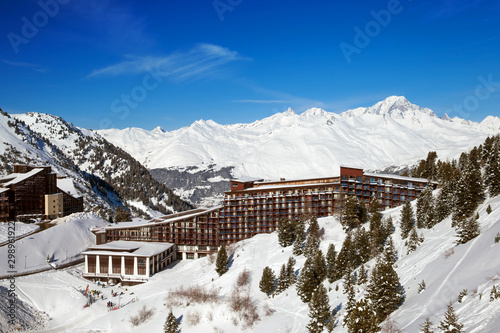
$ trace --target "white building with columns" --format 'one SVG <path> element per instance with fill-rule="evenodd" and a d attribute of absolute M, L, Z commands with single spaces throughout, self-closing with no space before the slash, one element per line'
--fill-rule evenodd
<path fill-rule="evenodd" d="M 171 263 L 176 260 L 176 245 L 171 243 L 120 241 L 116 241 L 108 243 L 96 245 L 83 252 L 85 263 L 83 277 L 96 280 L 107 281 L 122 282 L 122 284 L 135 284 L 148 281 L 149 277 L 165 268 Z"/>

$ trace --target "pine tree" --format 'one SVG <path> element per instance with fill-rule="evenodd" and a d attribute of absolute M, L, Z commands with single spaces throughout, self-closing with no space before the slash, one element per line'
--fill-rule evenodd
<path fill-rule="evenodd" d="M 385 240 L 386 236 L 386 232 L 383 227 L 382 222 L 382 217 L 379 211 L 379 206 L 377 198 L 374 196 L 371 201 L 369 210 L 370 214 L 370 253 L 372 258 L 379 254 L 382 250 L 383 244 Z"/>
<path fill-rule="evenodd" d="M 364 299 L 357 302 L 350 314 L 349 319 L 347 322 L 348 333 L 357 333 L 361 332 L 366 333 L 372 333 L 379 332 L 380 328 L 378 327 L 376 318 L 371 306 L 370 302 Z"/>
<path fill-rule="evenodd" d="M 433 186 L 429 183 L 425 189 L 421 192 L 417 199 L 416 219 L 417 227 L 420 228 L 432 228 L 435 223 L 435 214 L 434 199 L 432 194 Z"/>
<path fill-rule="evenodd" d="M 321 283 L 313 293 L 311 299 L 309 302 L 309 316 L 311 319 L 307 326 L 308 332 L 315 333 L 321 333 L 327 324 L 330 319 L 330 311 L 329 300 L 326 289 Z"/>
<path fill-rule="evenodd" d="M 458 238 L 456 242 L 458 244 L 464 244 L 478 236 L 479 236 L 480 232 L 479 224 L 477 220 L 478 218 L 477 216 L 473 216 L 468 218 L 463 222 L 456 227 L 457 231 L 457 236 Z"/>
<path fill-rule="evenodd" d="M 458 316 L 455 312 L 451 302 L 450 302 L 447 308 L 444 319 L 441 321 L 439 326 L 437 327 L 440 329 L 445 333 L 460 333 L 465 332 L 463 329 L 463 324 L 458 323 Z"/>
<path fill-rule="evenodd" d="M 346 273 L 343 285 L 344 293 L 347 297 L 347 300 L 345 308 L 345 315 L 343 323 L 344 326 L 349 325 L 349 323 L 352 319 L 352 314 L 356 306 L 355 294 L 354 287 L 354 278 L 350 271 Z"/>
<path fill-rule="evenodd" d="M 319 224 L 318 223 L 317 217 L 314 215 L 310 220 L 308 233 L 309 235 L 313 235 L 318 241 L 319 242 L 321 237 Z"/>
<path fill-rule="evenodd" d="M 425 321 L 421 324 L 420 325 L 421 333 L 434 333 L 433 329 L 432 328 L 433 323 L 431 322 L 429 317 L 426 317 Z"/>
<path fill-rule="evenodd" d="M 404 290 L 400 283 L 399 278 L 391 263 L 388 263 L 382 260 L 379 260 L 373 269 L 371 277 L 367 289 L 367 297 L 372 302 L 374 311 L 375 311 L 378 322 L 376 323 L 380 323 L 387 318 L 386 317 L 400 306 L 404 301 Z"/>
<path fill-rule="evenodd" d="M 420 239 L 418 235 L 415 227 L 413 227 L 411 231 L 408 239 L 406 243 L 408 249 L 407 250 L 407 254 L 411 253 L 411 252 L 415 251 L 420 244 Z"/>
<path fill-rule="evenodd" d="M 304 249 L 304 255 L 306 258 L 313 257 L 315 257 L 314 256 L 318 250 L 319 245 L 319 241 L 317 237 L 314 236 L 314 234 L 310 233 L 307 236 L 306 243 Z"/>
<path fill-rule="evenodd" d="M 365 202 L 363 200 L 359 200 L 358 203 L 357 211 L 358 213 L 358 218 L 360 222 L 360 224 L 365 224 L 368 220 L 368 210 L 367 210 Z"/>
<path fill-rule="evenodd" d="M 398 254 L 396 249 L 395 249 L 392 237 L 388 237 L 388 239 L 384 248 L 383 253 L 383 258 L 386 263 L 394 264 L 397 260 L 398 258 Z"/>
<path fill-rule="evenodd" d="M 303 254 L 304 244 L 306 240 L 306 235 L 304 222 L 302 220 L 298 220 L 296 224 L 295 233 L 295 239 L 293 249 L 293 254 L 297 256 Z"/>
<path fill-rule="evenodd" d="M 342 213 L 341 222 L 344 228 L 344 230 L 348 231 L 358 227 L 360 224 L 360 222 L 357 210 L 358 210 L 358 200 L 356 196 L 348 196 L 344 206 L 343 212 Z"/>
<path fill-rule="evenodd" d="M 332 283 L 336 280 L 336 272 L 335 268 L 336 260 L 337 253 L 336 255 L 335 247 L 333 243 L 330 243 L 328 249 L 326 257 L 327 271 L 327 277 L 329 282 Z"/>
<path fill-rule="evenodd" d="M 171 309 L 164 325 L 164 333 L 177 333 L 179 328 L 179 326 L 176 318 L 173 314 L 172 310 Z"/>
<path fill-rule="evenodd" d="M 286 272 L 288 276 L 288 278 L 289 286 L 295 283 L 296 282 L 296 278 L 294 266 L 296 261 L 295 260 L 293 257 L 289 257 L 288 261 L 286 265 Z"/>
<path fill-rule="evenodd" d="M 279 244 L 283 247 L 286 247 L 292 245 L 294 241 L 295 237 L 295 232 L 294 227 L 296 226 L 296 222 L 294 222 L 283 218 L 278 221 L 278 240 Z"/>
<path fill-rule="evenodd" d="M 316 278 L 319 282 L 320 284 L 326 278 L 327 274 L 327 267 L 326 263 L 325 258 L 321 250 L 318 250 L 314 258 L 313 268 Z"/>
<path fill-rule="evenodd" d="M 361 264 L 365 263 L 369 261 L 371 257 L 370 244 L 370 235 L 364 228 L 360 228 L 355 231 L 354 242 L 354 246 L 356 254 L 355 257 L 356 259 L 355 264 L 355 268 Z"/>
<path fill-rule="evenodd" d="M 119 206 L 116 209 L 116 211 L 114 216 L 114 220 L 116 223 L 120 222 L 124 222 L 132 220 L 131 219 L 131 214 L 126 209 Z"/>
<path fill-rule="evenodd" d="M 314 271 L 314 258 L 307 258 L 303 268 L 302 268 L 298 277 L 297 282 L 296 289 L 297 287 L 297 293 L 303 302 L 306 303 L 310 301 L 312 294 L 319 284 L 321 282 L 317 278 Z"/>
<path fill-rule="evenodd" d="M 263 270 L 263 272 L 259 285 L 260 290 L 265 293 L 268 297 L 273 293 L 275 288 L 274 286 L 276 277 L 275 276 L 274 272 L 270 267 L 266 266 Z"/>
<path fill-rule="evenodd" d="M 487 214 L 491 214 L 492 210 L 491 205 L 488 205 L 486 209 Z"/>
<path fill-rule="evenodd" d="M 346 272 L 354 270 L 355 266 L 354 267 L 355 257 L 355 249 L 354 247 L 351 233 L 349 232 L 346 236 L 341 249 L 337 257 L 335 267 L 335 280 L 342 278 Z"/>
<path fill-rule="evenodd" d="M 276 294 L 278 294 L 282 292 L 287 289 L 290 285 L 289 277 L 288 273 L 286 269 L 286 265 L 284 263 L 281 268 L 280 273 L 278 277 L 277 285 L 276 290 Z"/>
<path fill-rule="evenodd" d="M 412 205 L 411 207 L 411 203 L 408 199 L 403 207 L 401 211 L 401 220 L 400 225 L 401 231 L 401 235 L 403 239 L 407 238 L 410 231 L 415 223 L 414 215 Z"/>
<path fill-rule="evenodd" d="M 485 170 L 484 181 L 487 187 L 489 192 L 492 197 L 500 195 L 500 136 L 498 135 L 491 138 L 486 139 L 483 151 L 486 156 L 485 161 Z"/>
<path fill-rule="evenodd" d="M 220 248 L 216 259 L 216 266 L 215 270 L 219 275 L 220 276 L 227 272 L 228 270 L 229 259 L 226 251 L 224 243 Z"/>
<path fill-rule="evenodd" d="M 367 282 L 368 276 L 368 272 L 367 272 L 365 267 L 363 263 L 359 271 L 358 284 L 361 285 Z"/>

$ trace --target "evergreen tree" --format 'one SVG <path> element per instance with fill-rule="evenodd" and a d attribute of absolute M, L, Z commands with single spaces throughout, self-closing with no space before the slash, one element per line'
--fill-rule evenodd
<path fill-rule="evenodd" d="M 371 201 L 369 210 L 370 214 L 370 253 L 372 258 L 379 254 L 382 250 L 383 246 L 386 236 L 386 232 L 383 227 L 382 222 L 382 216 L 379 211 L 379 206 L 377 198 L 374 196 Z"/>
<path fill-rule="evenodd" d="M 344 228 L 344 230 L 348 231 L 358 227 L 360 224 L 358 213 L 358 200 L 356 196 L 348 196 L 343 209 L 342 213 L 341 222 Z"/>
<path fill-rule="evenodd" d="M 411 203 L 408 199 L 403 207 L 401 211 L 401 220 L 400 225 L 401 231 L 401 235 L 403 239 L 407 238 L 410 231 L 415 223 L 414 215 L 412 205 L 411 207 Z"/>
<path fill-rule="evenodd" d="M 172 310 L 170 310 L 169 315 L 168 315 L 165 323 L 163 329 L 164 329 L 164 333 L 177 333 L 179 328 L 179 326 L 176 318 L 173 314 Z"/>
<path fill-rule="evenodd" d="M 458 238 L 456 242 L 458 244 L 464 244 L 478 236 L 480 232 L 479 224 L 477 220 L 478 218 L 477 216 L 473 216 L 468 218 L 463 222 L 456 227 L 457 231 L 457 236 Z"/>
<path fill-rule="evenodd" d="M 485 172 L 484 176 L 485 182 L 489 192 L 492 197 L 500 195 L 500 136 L 498 135 L 491 138 L 487 138 L 484 145 L 483 154 L 486 155 L 484 159 L 485 161 Z"/>
<path fill-rule="evenodd" d="M 131 214 L 126 209 L 119 206 L 116 209 L 116 211 L 114 216 L 114 220 L 116 223 L 120 222 L 124 222 L 132 220 L 131 219 Z"/>
<path fill-rule="evenodd" d="M 296 224 L 295 222 L 283 218 L 278 221 L 278 241 L 279 243 L 282 247 L 286 247 L 292 245 L 295 237 L 295 232 L 294 228 Z"/>
<path fill-rule="evenodd" d="M 486 209 L 487 214 L 491 214 L 492 210 L 491 205 L 488 205 Z"/>
<path fill-rule="evenodd" d="M 365 202 L 363 200 L 359 200 L 358 203 L 357 211 L 358 213 L 358 218 L 361 224 L 368 222 L 368 210 L 367 210 Z"/>
<path fill-rule="evenodd" d="M 274 272 L 270 267 L 266 266 L 263 270 L 263 272 L 259 285 L 260 290 L 265 293 L 268 297 L 274 292 L 275 286 L 274 287 L 276 277 L 275 276 Z"/>
<path fill-rule="evenodd" d="M 351 333 L 372 333 L 379 332 L 380 328 L 378 327 L 376 317 L 371 305 L 368 300 L 362 299 L 357 302 L 350 314 L 347 324 L 348 332 Z"/>
<path fill-rule="evenodd" d="M 281 268 L 277 283 L 276 292 L 278 294 L 282 292 L 287 289 L 290 285 L 289 276 L 285 264 L 283 264 Z"/>
<path fill-rule="evenodd" d="M 314 256 L 318 250 L 319 244 L 319 239 L 316 237 L 311 233 L 310 232 L 307 236 L 306 243 L 304 249 L 304 256 L 308 258 L 310 257 L 314 257 Z"/>
<path fill-rule="evenodd" d="M 418 235 L 415 227 L 413 227 L 411 231 L 408 239 L 405 245 L 407 245 L 408 249 L 407 250 L 407 254 L 411 253 L 411 252 L 415 251 L 420 244 L 420 239 Z"/>
<path fill-rule="evenodd" d="M 459 167 L 461 171 L 461 175 L 457 183 L 455 193 L 454 208 L 452 218 L 452 226 L 455 226 L 466 220 L 468 217 L 472 216 L 477 207 L 484 200 L 484 188 L 481 171 L 479 163 L 479 151 L 475 146 L 468 155 L 464 153 L 460 156 Z"/>
<path fill-rule="evenodd" d="M 366 283 L 368 278 L 368 272 L 367 272 L 365 267 L 363 263 L 359 271 L 358 284 L 360 285 Z"/>
<path fill-rule="evenodd" d="M 297 293 L 301 299 L 304 303 L 308 303 L 312 296 L 312 294 L 319 284 L 321 282 L 317 278 L 314 271 L 314 258 L 307 258 L 303 268 L 301 270 L 297 280 Z"/>
<path fill-rule="evenodd" d="M 220 248 L 216 259 L 216 266 L 215 270 L 219 275 L 220 276 L 227 272 L 228 270 L 229 259 L 226 251 L 224 243 Z"/>
<path fill-rule="evenodd" d="M 313 236 L 318 240 L 318 244 L 319 242 L 321 237 L 319 224 L 318 223 L 317 217 L 314 215 L 310 220 L 308 234 Z"/>
<path fill-rule="evenodd" d="M 349 323 L 352 319 L 352 314 L 356 306 L 355 294 L 354 287 L 354 278 L 350 271 L 346 273 L 343 285 L 344 293 L 347 297 L 347 300 L 345 308 L 345 315 L 343 325 L 345 326 L 349 325 Z"/>
<path fill-rule="evenodd" d="M 308 332 L 315 333 L 321 333 L 326 326 L 330 318 L 330 311 L 329 300 L 326 289 L 321 283 L 313 293 L 311 299 L 309 302 L 309 316 L 311 319 L 307 326 Z"/>
<path fill-rule="evenodd" d="M 441 190 L 437 197 L 436 201 L 435 210 L 435 214 L 436 222 L 440 222 L 450 215 L 452 212 L 454 200 L 454 188 L 456 184 L 455 182 L 448 182 L 443 184 Z"/>
<path fill-rule="evenodd" d="M 354 242 L 355 251 L 356 253 L 355 257 L 356 259 L 354 268 L 358 266 L 369 261 L 371 257 L 370 244 L 370 235 L 364 228 L 360 228 L 355 231 Z"/>
<path fill-rule="evenodd" d="M 400 283 L 399 278 L 391 263 L 388 263 L 382 260 L 379 260 L 373 269 L 371 277 L 367 289 L 367 298 L 373 303 L 373 309 L 376 314 L 377 322 L 378 324 L 385 320 L 387 316 L 399 307 L 404 301 L 404 290 Z"/>
<path fill-rule="evenodd" d="M 439 323 L 441 324 L 437 327 L 442 330 L 443 333 L 460 333 L 465 332 L 463 329 L 463 324 L 458 323 L 458 316 L 455 312 L 451 302 L 450 302 L 447 308 L 444 319 Z"/>
<path fill-rule="evenodd" d="M 306 240 L 306 236 L 305 227 L 303 220 L 299 219 L 296 224 L 295 233 L 295 239 L 293 249 L 293 254 L 297 256 L 303 254 L 304 244 Z"/>
<path fill-rule="evenodd" d="M 337 253 L 336 255 L 335 247 L 333 243 L 330 243 L 328 249 L 326 257 L 327 271 L 327 277 L 329 282 L 332 283 L 336 280 L 336 272 L 335 268 L 336 260 Z"/>
<path fill-rule="evenodd" d="M 327 274 L 327 267 L 326 263 L 325 258 L 321 250 L 318 250 L 314 258 L 313 268 L 315 276 L 317 280 L 320 283 L 326 278 Z"/>
<path fill-rule="evenodd" d="M 435 223 L 434 203 L 434 199 L 432 194 L 433 186 L 429 183 L 425 189 L 420 193 L 417 199 L 416 219 L 417 227 L 420 228 L 432 228 Z"/>
<path fill-rule="evenodd" d="M 393 242 L 392 237 L 388 237 L 388 239 L 383 251 L 383 258 L 386 263 L 394 264 L 397 260 L 398 258 L 398 254 L 394 246 Z"/>
<path fill-rule="evenodd" d="M 295 260 L 293 257 L 289 257 L 288 261 L 286 265 L 286 270 L 288 277 L 289 287 L 292 283 L 293 285 L 296 281 L 295 271 L 294 266 L 296 261 Z"/>
<path fill-rule="evenodd" d="M 337 257 L 335 267 L 335 280 L 342 278 L 346 272 L 354 270 L 355 255 L 356 255 L 351 233 L 349 231 L 344 241 L 341 249 Z"/>

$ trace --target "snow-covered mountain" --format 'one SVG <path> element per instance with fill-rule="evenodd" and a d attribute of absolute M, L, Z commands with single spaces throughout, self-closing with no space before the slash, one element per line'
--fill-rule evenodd
<path fill-rule="evenodd" d="M 211 168 L 232 167 L 232 174 L 236 177 L 247 175 L 269 179 L 311 177 L 337 174 L 339 165 L 359 166 L 365 169 L 375 170 L 397 165 L 412 165 L 426 156 L 429 151 L 437 151 L 440 159 L 452 158 L 480 143 L 489 135 L 500 133 L 500 118 L 491 116 L 478 123 L 458 118 L 438 117 L 432 110 L 412 104 L 404 97 L 392 96 L 370 107 L 361 107 L 338 114 L 315 108 L 310 109 L 298 115 L 292 109 L 249 124 L 221 125 L 211 120 L 198 120 L 188 127 L 169 132 L 159 128 L 149 131 L 140 128 L 112 129 L 97 131 L 106 139 L 125 150 L 150 169 L 166 168 L 180 170 L 188 169 L 193 173 Z"/>
<path fill-rule="evenodd" d="M 94 131 L 79 128 L 59 117 L 32 112 L 24 114 L 10 115 L 2 111 L 0 115 L 0 174 L 5 174 L 10 172 L 13 163 L 23 163 L 35 165 L 52 165 L 53 171 L 61 175 L 65 175 L 72 179 L 77 190 L 84 195 L 84 202 L 86 210 L 97 209 L 110 213 L 118 204 L 130 207 L 143 215 L 161 214 L 170 211 L 180 211 L 190 207 L 163 185 L 154 180 L 146 169 L 126 152 L 110 143 Z"/>

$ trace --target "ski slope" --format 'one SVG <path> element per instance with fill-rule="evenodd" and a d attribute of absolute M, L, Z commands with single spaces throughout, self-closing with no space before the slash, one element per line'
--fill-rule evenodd
<path fill-rule="evenodd" d="M 232 263 L 228 272 L 220 277 L 214 272 L 215 265 L 208 258 L 181 261 L 152 277 L 148 283 L 124 289 L 109 287 L 101 290 L 107 299 L 83 309 L 86 299 L 78 290 L 89 284 L 90 290 L 102 288 L 80 277 L 82 265 L 59 271 L 52 271 L 17 278 L 18 293 L 21 300 L 48 314 L 50 318 L 42 332 L 160 332 L 171 306 L 176 317 L 181 317 L 181 331 L 187 333 L 224 332 L 304 332 L 309 319 L 308 306 L 300 301 L 294 286 L 270 299 L 259 290 L 259 283 L 264 266 L 270 266 L 277 276 L 281 267 L 292 254 L 292 247 L 283 248 L 278 244 L 277 233 L 258 235 L 235 245 Z M 384 216 L 393 216 L 396 229 L 393 239 L 399 255 L 396 270 L 406 291 L 406 299 L 403 305 L 391 315 L 403 332 L 418 332 L 420 325 L 428 315 L 436 327 L 446 311 L 447 304 L 451 301 L 467 333 L 496 333 L 500 331 L 500 298 L 490 303 L 489 293 L 494 284 L 500 285 L 500 243 L 494 243 L 494 237 L 500 230 L 500 196 L 486 201 L 479 208 L 481 235 L 467 244 L 455 245 L 455 234 L 449 217 L 431 229 L 418 230 L 426 239 L 415 251 L 406 256 L 406 248 L 399 235 L 399 218 L 401 208 L 395 208 L 384 212 Z M 217 304 L 172 302 L 171 291 L 181 286 L 199 286 L 216 290 L 220 300 Z M 231 310 L 227 303 L 236 288 L 242 295 L 248 293 L 256 305 L 260 318 L 253 327 L 244 330 L 244 324 L 239 315 Z M 329 243 L 334 243 L 338 252 L 345 237 L 339 222 L 333 217 L 319 219 L 320 226 L 326 230 L 321 246 L 322 251 L 326 253 Z M 346 303 L 341 281 L 330 284 L 325 280 L 331 307 L 340 307 L 338 318 L 341 323 L 344 312 L 341 306 Z M 128 320 L 144 306 L 155 309 L 151 319 L 137 327 L 133 327 Z M 124 292 L 119 301 L 124 306 L 119 310 L 107 312 L 106 301 L 118 302 L 118 297 L 111 298 L 111 288 Z M 245 270 L 250 270 L 250 283 L 246 286 L 235 288 L 238 276 Z M 361 298 L 366 289 L 366 285 L 356 286 L 357 299 Z M 305 262 L 304 256 L 297 256 L 295 269 L 299 270 Z M 457 303 L 457 295 L 465 288 L 469 291 L 461 303 Z M 418 285 L 424 279 L 427 288 L 421 293 L 417 293 Z M 333 332 L 348 332 L 339 323 Z M 488 215 L 485 210 L 489 203 L 494 211 Z M 370 272 L 374 264 L 373 259 L 366 266 Z M 188 324 L 195 317 L 199 318 L 198 324 Z M 444 256 L 451 248 L 455 253 L 449 256 Z M 6 281 L 1 281 L 0 285 L 6 285 Z"/>

